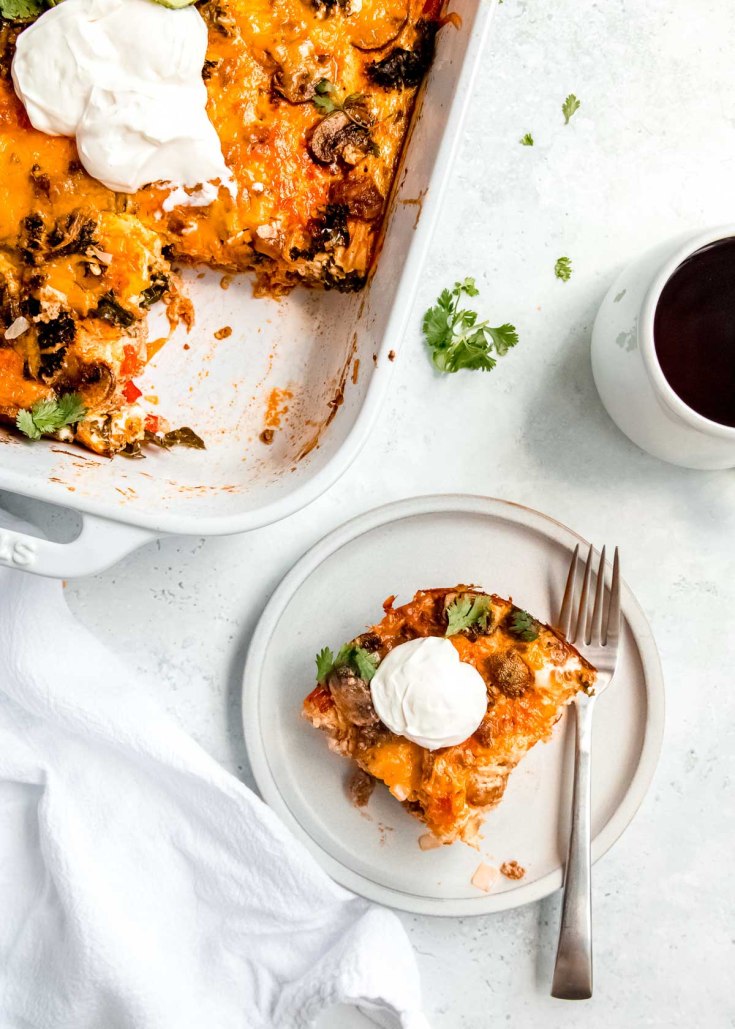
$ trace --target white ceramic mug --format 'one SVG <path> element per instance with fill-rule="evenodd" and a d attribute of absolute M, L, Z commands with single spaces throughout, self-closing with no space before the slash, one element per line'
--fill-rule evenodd
<path fill-rule="evenodd" d="M 664 286 L 681 264 L 702 247 L 735 236 L 735 224 L 708 230 L 694 237 L 688 235 L 655 247 L 623 271 L 604 298 L 593 327 L 591 356 L 594 379 L 603 404 L 613 420 L 632 441 L 649 453 L 663 460 L 686 467 L 701 469 L 722 469 L 735 467 L 735 428 L 708 419 L 687 405 L 674 391 L 663 374 L 654 345 L 654 314 Z"/>

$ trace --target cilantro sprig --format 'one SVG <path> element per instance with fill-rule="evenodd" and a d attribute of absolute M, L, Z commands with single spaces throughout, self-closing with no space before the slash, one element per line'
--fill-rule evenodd
<path fill-rule="evenodd" d="M 565 120 L 565 124 L 568 125 L 571 118 L 580 107 L 581 103 L 574 94 L 569 94 L 563 103 L 561 109 Z"/>
<path fill-rule="evenodd" d="M 317 682 L 324 683 L 332 672 L 339 667 L 351 666 L 364 681 L 369 683 L 375 675 L 379 661 L 379 656 L 353 643 L 343 645 L 335 657 L 330 648 L 325 647 L 316 655 L 317 677 Z"/>
<path fill-rule="evenodd" d="M 312 102 L 324 116 L 340 110 L 352 121 L 361 127 L 368 128 L 372 123 L 372 116 L 367 104 L 367 98 L 365 94 L 359 93 L 348 94 L 342 101 L 338 98 L 336 85 L 327 79 L 322 77 L 315 85 L 315 94 L 312 98 Z"/>
<path fill-rule="evenodd" d="M 79 422 L 86 413 L 86 409 L 81 398 L 76 394 L 70 393 L 57 398 L 41 400 L 32 405 L 31 409 L 21 409 L 18 413 L 16 420 L 16 425 L 19 430 L 32 440 L 38 440 L 44 435 L 51 435 L 66 426 Z"/>
<path fill-rule="evenodd" d="M 536 640 L 539 634 L 538 623 L 529 613 L 521 609 L 515 609 L 512 613 L 510 620 L 510 632 L 524 642 L 532 642 Z"/>
<path fill-rule="evenodd" d="M 572 268 L 571 259 L 567 256 L 562 256 L 556 260 L 554 270 L 555 276 L 562 281 L 569 281 L 572 273 Z"/>
<path fill-rule="evenodd" d="M 521 137 L 519 141 L 521 145 L 526 146 L 534 146 L 534 140 L 531 132 L 527 132 Z"/>
<path fill-rule="evenodd" d="M 456 282 L 452 290 L 444 289 L 433 306 L 424 315 L 422 326 L 426 343 L 430 350 L 433 364 L 440 372 L 453 373 L 463 369 L 491 371 L 497 363 L 492 354 L 503 356 L 519 342 L 516 327 L 508 323 L 493 328 L 487 321 L 478 322 L 478 313 L 469 309 L 460 309 L 459 304 L 462 296 L 474 297 L 479 294 L 474 278 L 469 277 Z"/>
<path fill-rule="evenodd" d="M 464 594 L 456 598 L 446 609 L 448 622 L 445 636 L 450 637 L 476 625 L 483 631 L 487 630 L 488 618 L 491 614 L 489 596 L 476 596 Z"/>

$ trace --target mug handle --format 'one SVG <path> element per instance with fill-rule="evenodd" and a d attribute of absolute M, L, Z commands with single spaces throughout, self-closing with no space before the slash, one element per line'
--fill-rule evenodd
<path fill-rule="evenodd" d="M 77 538 L 68 543 L 60 543 L 38 538 L 18 530 L 0 527 L 0 565 L 54 578 L 71 578 L 91 575 L 105 570 L 130 553 L 155 538 L 157 534 L 150 531 L 89 514 L 83 514 L 82 530 Z"/>

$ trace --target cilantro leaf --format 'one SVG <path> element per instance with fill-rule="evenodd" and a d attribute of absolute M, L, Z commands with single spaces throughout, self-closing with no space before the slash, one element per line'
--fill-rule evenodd
<path fill-rule="evenodd" d="M 474 277 L 466 277 L 460 285 L 463 292 L 470 297 L 474 297 L 479 295 L 479 290 L 476 286 Z"/>
<path fill-rule="evenodd" d="M 557 258 L 554 269 L 555 276 L 562 281 L 569 281 L 572 271 L 571 258 L 564 256 Z"/>
<path fill-rule="evenodd" d="M 487 628 L 488 615 L 490 614 L 490 598 L 486 596 L 465 595 L 458 596 L 446 609 L 448 623 L 445 636 L 449 637 L 455 635 L 477 624 L 484 630 Z"/>
<path fill-rule="evenodd" d="M 508 323 L 506 323 L 501 326 L 494 328 L 488 327 L 487 332 L 491 335 L 494 342 L 496 353 L 500 356 L 505 356 L 508 350 L 515 346 L 518 342 L 518 334 L 514 326 Z"/>
<path fill-rule="evenodd" d="M 352 643 L 348 643 L 342 646 L 335 657 L 329 647 L 324 648 L 316 655 L 317 677 L 317 682 L 324 683 L 335 669 L 345 666 L 351 666 L 356 673 L 366 682 L 370 682 L 374 676 L 380 660 L 378 654 L 370 652 L 359 646 Z"/>
<path fill-rule="evenodd" d="M 562 110 L 565 120 L 565 124 L 569 124 L 571 118 L 580 107 L 581 103 L 574 94 L 569 94 L 562 105 Z"/>
<path fill-rule="evenodd" d="M 450 333 L 451 302 L 452 296 L 448 289 L 444 289 L 440 295 L 435 306 L 431 308 L 426 312 L 423 323 L 423 329 L 427 344 L 431 347 L 438 348 L 442 346 L 445 339 Z"/>
<path fill-rule="evenodd" d="M 329 96 L 325 96 L 315 95 L 313 98 L 314 105 L 324 114 L 330 114 L 339 108 L 337 106 Z"/>
<path fill-rule="evenodd" d="M 41 438 L 41 432 L 36 426 L 30 411 L 22 408 L 18 413 L 16 420 L 16 425 L 18 429 L 32 440 L 37 440 Z"/>
<path fill-rule="evenodd" d="M 47 5 L 43 0 L 0 0 L 0 15 L 4 20 L 23 22 L 33 21 L 46 9 Z"/>
<path fill-rule="evenodd" d="M 367 103 L 367 95 L 360 93 L 353 93 L 346 96 L 341 102 L 338 98 L 336 86 L 326 78 L 322 78 L 315 86 L 315 93 L 311 101 L 324 116 L 340 110 L 354 123 L 366 129 L 373 124 L 373 115 Z"/>
<path fill-rule="evenodd" d="M 331 94 L 336 93 L 336 86 L 327 79 L 322 77 L 315 85 L 315 95 L 311 98 L 314 105 L 324 114 L 328 114 L 340 108 L 340 105 L 333 100 Z"/>
<path fill-rule="evenodd" d="M 317 678 L 317 682 L 324 683 L 329 675 L 334 665 L 334 656 L 330 648 L 324 647 L 316 656 Z"/>
<path fill-rule="evenodd" d="M 537 621 L 527 612 L 520 609 L 514 609 L 511 616 L 510 629 L 509 631 L 524 642 L 532 642 L 537 639 L 539 634 Z"/>
<path fill-rule="evenodd" d="M 58 401 L 55 419 L 56 427 L 60 427 L 75 423 L 81 420 L 86 413 L 86 408 L 80 396 L 74 393 L 70 393 L 62 396 Z"/>
<path fill-rule="evenodd" d="M 375 675 L 379 661 L 379 657 L 376 653 L 370 652 L 361 647 L 357 646 L 352 649 L 351 658 L 351 663 L 356 667 L 359 674 L 362 679 L 369 683 Z"/>
<path fill-rule="evenodd" d="M 476 297 L 479 293 L 474 278 L 468 277 L 461 281 L 456 281 L 453 290 L 444 289 L 433 306 L 426 311 L 422 323 L 422 330 L 435 367 L 441 372 L 452 373 L 464 368 L 475 370 L 491 371 L 497 363 L 493 355 L 502 356 L 518 342 L 518 336 L 514 326 L 507 323 L 498 327 L 491 327 L 487 321 L 479 322 L 477 313 L 472 310 L 459 308 L 461 296 Z"/>
<path fill-rule="evenodd" d="M 534 146 L 534 140 L 532 134 L 528 131 L 519 141 L 521 145 L 526 146 Z"/>
<path fill-rule="evenodd" d="M 86 409 L 81 398 L 76 394 L 70 393 L 58 398 L 54 398 L 37 401 L 30 409 L 23 409 L 19 411 L 16 420 L 16 425 L 18 429 L 31 439 L 38 440 L 44 435 L 51 435 L 66 426 L 79 422 L 86 413 Z"/>
<path fill-rule="evenodd" d="M 344 665 L 349 664 L 352 647 L 352 643 L 347 643 L 342 646 L 338 652 L 334 660 L 333 667 L 334 668 L 340 667 Z"/>

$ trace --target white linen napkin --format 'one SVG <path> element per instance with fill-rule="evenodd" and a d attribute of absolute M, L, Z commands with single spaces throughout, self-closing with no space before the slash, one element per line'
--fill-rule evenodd
<path fill-rule="evenodd" d="M 395 915 L 363 902 L 332 882 L 272 813 L 249 789 L 218 765 L 162 711 L 155 701 L 155 685 L 134 681 L 130 671 L 71 616 L 58 583 L 0 569 L 0 1025 L 5 1029 L 295 1029 L 310 1026 L 321 1009 L 338 1002 L 358 1004 L 384 1026 L 427 1029 L 420 1007 L 418 973 L 408 939 Z"/>

